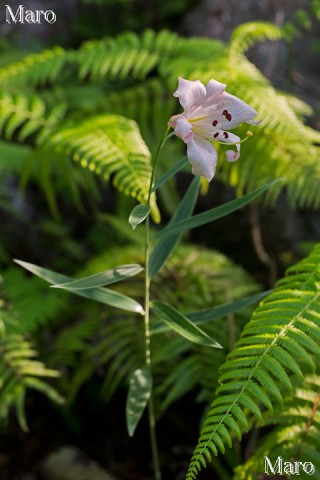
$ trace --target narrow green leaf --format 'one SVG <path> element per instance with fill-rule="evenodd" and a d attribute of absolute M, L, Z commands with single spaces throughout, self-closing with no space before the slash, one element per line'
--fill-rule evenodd
<path fill-rule="evenodd" d="M 157 233 L 154 238 L 159 239 L 178 233 L 181 233 L 190 229 L 195 228 L 213 221 L 225 216 L 241 208 L 251 202 L 268 189 L 280 181 L 281 180 L 275 180 L 264 185 L 238 199 L 229 202 L 223 205 L 199 214 L 166 227 Z"/>
<path fill-rule="evenodd" d="M 15 401 L 16 413 L 18 421 L 19 424 L 23 432 L 28 432 L 29 430 L 27 423 L 25 412 L 25 389 L 23 383 L 21 383 L 17 389 L 16 387 L 15 397 Z"/>
<path fill-rule="evenodd" d="M 152 309 L 154 309 L 161 318 L 171 329 L 175 331 L 180 335 L 190 341 L 197 344 L 208 346 L 216 348 L 223 348 L 220 344 L 213 339 L 190 320 L 188 318 L 173 307 L 165 303 L 158 301 L 153 301 L 151 304 Z"/>
<path fill-rule="evenodd" d="M 159 271 L 164 264 L 179 241 L 182 235 L 180 232 L 174 235 L 166 237 L 159 241 L 153 250 L 150 258 L 149 271 L 149 276 L 152 277 Z M 200 183 L 200 178 L 198 176 L 194 178 L 171 220 L 170 221 L 169 225 L 173 225 L 178 222 L 187 218 L 192 214 L 199 193 Z"/>
<path fill-rule="evenodd" d="M 108 270 L 86 277 L 69 282 L 67 282 L 60 284 L 52 285 L 53 288 L 61 288 L 70 290 L 80 290 L 84 289 L 100 287 L 104 285 L 108 285 L 126 280 L 128 278 L 136 275 L 140 273 L 144 268 L 137 264 L 129 264 L 116 267 L 112 269 Z"/>
<path fill-rule="evenodd" d="M 220 305 L 212 308 L 206 309 L 191 313 L 186 315 L 187 318 L 197 325 L 206 323 L 217 320 L 223 317 L 237 312 L 241 310 L 246 307 L 258 302 L 272 291 L 265 291 L 257 294 L 252 295 L 233 302 Z M 171 330 L 168 326 L 159 321 L 151 328 L 151 333 L 161 333 Z"/>
<path fill-rule="evenodd" d="M 188 314 L 188 318 L 196 324 L 201 324 L 216 320 L 222 317 L 227 315 L 232 314 L 246 307 L 258 302 L 268 294 L 272 291 L 264 291 L 266 292 L 261 292 L 227 304 L 223 304 L 216 307 L 195 312 Z"/>
<path fill-rule="evenodd" d="M 30 377 L 26 377 L 24 380 L 25 385 L 30 388 L 34 389 L 43 393 L 51 400 L 59 404 L 64 404 L 65 400 L 53 387 L 48 384 L 37 378 Z"/>
<path fill-rule="evenodd" d="M 150 372 L 144 369 L 137 369 L 133 374 L 130 380 L 129 389 L 126 405 L 126 413 L 127 427 L 129 436 L 133 436 L 136 428 L 139 422 L 146 407 L 151 394 L 152 386 L 152 378 Z"/>
<path fill-rule="evenodd" d="M 146 218 L 149 214 L 151 209 L 149 205 L 144 205 L 140 204 L 135 206 L 131 212 L 131 213 L 128 220 L 134 230 L 136 228 L 138 224 L 141 224 Z"/>
<path fill-rule="evenodd" d="M 38 266 L 30 263 L 18 260 L 13 260 L 18 264 L 27 270 L 51 284 L 59 284 L 60 287 L 77 295 L 105 304 L 121 309 L 138 313 L 143 313 L 143 307 L 135 300 L 127 296 L 111 290 L 103 288 L 94 288 L 78 290 L 75 290 L 64 287 L 63 284 L 68 282 L 73 282 L 75 279 Z"/>
<path fill-rule="evenodd" d="M 154 192 L 158 189 L 171 178 L 177 173 L 188 163 L 188 159 L 186 155 L 181 161 L 176 164 L 162 176 L 160 178 L 155 184 L 152 189 L 152 192 Z"/>
<path fill-rule="evenodd" d="M 47 269 L 38 266 L 34 264 L 16 259 L 13 261 L 30 272 L 41 278 L 51 284 L 58 284 L 75 280 L 71 277 L 69 277 Z"/>
<path fill-rule="evenodd" d="M 142 314 L 144 310 L 143 309 L 142 305 L 130 297 L 114 291 L 104 288 L 98 288 L 78 290 L 70 290 L 65 287 L 65 290 L 75 294 L 98 302 L 124 310 Z"/>

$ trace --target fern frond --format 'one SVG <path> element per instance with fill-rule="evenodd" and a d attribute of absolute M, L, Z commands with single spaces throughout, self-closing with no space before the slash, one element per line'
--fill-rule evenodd
<path fill-rule="evenodd" d="M 257 110 L 262 121 L 261 125 L 254 129 L 255 137 L 242 146 L 241 161 L 231 165 L 221 160 L 217 172 L 241 194 L 246 190 L 253 189 L 273 178 L 286 178 L 284 183 L 268 191 L 267 200 L 274 203 L 285 186 L 291 206 L 316 207 L 320 205 L 320 196 L 318 186 L 320 178 L 319 153 L 319 133 L 304 125 L 300 115 L 309 113 L 305 106 L 273 88 L 264 76 L 242 53 L 255 41 L 282 38 L 282 32 L 276 26 L 262 22 L 253 22 L 239 26 L 229 46 L 215 40 L 195 38 L 186 39 L 165 30 L 156 33 L 149 29 L 140 35 L 130 32 L 111 38 L 88 42 L 75 51 L 56 49 L 28 57 L 14 65 L 3 67 L 0 71 L 0 86 L 8 97 L 10 91 L 16 92 L 17 97 L 5 102 L 10 118 L 4 118 L 4 123 L 10 122 L 2 132 L 8 138 L 24 129 L 20 135 L 20 140 L 30 140 L 29 126 L 35 138 L 42 131 L 54 132 L 46 122 L 52 108 L 61 101 L 67 105 L 70 123 L 101 113 L 119 113 L 139 121 L 144 138 L 150 146 L 159 141 L 171 112 L 172 104 L 171 94 L 176 87 L 178 77 L 201 80 L 205 83 L 213 77 L 227 85 L 229 91 L 243 99 Z M 30 117 L 31 107 L 27 101 L 27 112 L 24 116 L 23 99 L 26 90 L 46 106 L 45 115 Z M 166 151 L 164 164 L 172 163 L 181 152 L 174 148 L 171 152 Z M 162 83 L 164 94 L 155 89 L 150 102 L 152 80 Z M 240 135 L 245 135 L 245 130 L 239 130 Z"/>
<path fill-rule="evenodd" d="M 134 121 L 115 115 L 100 115 L 81 122 L 75 127 L 62 129 L 51 136 L 44 148 L 50 150 L 54 149 L 60 155 L 71 157 L 75 161 L 80 163 L 82 167 L 87 168 L 106 180 L 112 175 L 113 183 L 118 190 L 124 192 L 125 195 L 135 197 L 139 202 L 144 203 L 147 197 L 151 173 L 151 166 L 150 153 L 144 142 Z M 159 214 L 155 202 L 154 194 L 151 203 L 155 220 L 159 220 Z"/>
<path fill-rule="evenodd" d="M 15 408 L 18 421 L 21 427 L 24 431 L 28 431 L 25 412 L 25 398 L 27 389 L 31 388 L 39 390 L 51 399 L 59 403 L 63 403 L 63 400 L 56 390 L 41 379 L 48 377 L 56 377 L 60 375 L 57 371 L 46 368 L 44 364 L 36 359 L 38 353 L 32 348 L 31 344 L 19 335 L 8 335 L 2 334 L 0 338 L 0 426 L 7 420 L 10 409 Z"/>
<path fill-rule="evenodd" d="M 309 375 L 304 380 L 303 384 L 296 389 L 293 394 L 285 398 L 284 406 L 271 416 L 266 415 L 265 424 L 273 428 L 263 437 L 259 447 L 245 464 L 240 466 L 235 469 L 235 473 L 234 480 L 255 480 L 257 472 L 264 472 L 264 458 L 268 456 L 273 466 L 280 455 L 286 461 L 293 461 L 312 462 L 315 467 L 315 473 L 311 476 L 320 479 L 320 457 L 318 449 L 320 438 L 320 412 L 313 409 L 319 402 L 320 379 L 319 375 Z M 305 479 L 310 477 L 303 471 L 302 467 L 299 471 L 301 478 Z"/>
<path fill-rule="evenodd" d="M 144 79 L 149 72 L 153 69 L 168 55 L 173 51 L 177 51 L 181 41 L 177 35 L 167 30 L 163 30 L 156 34 L 153 30 L 147 30 L 140 36 L 132 32 L 127 32 L 120 35 L 115 39 L 109 37 L 101 41 L 92 41 L 85 43 L 78 53 L 77 60 L 79 64 L 79 74 L 81 79 L 88 77 L 95 81 L 100 80 L 107 77 L 113 79 L 117 78 L 124 79 L 131 77 L 135 79 Z"/>
<path fill-rule="evenodd" d="M 44 138 L 51 134 L 57 127 L 63 119 L 65 112 L 64 104 L 60 104 L 53 108 L 50 112 L 46 112 L 46 107 L 43 101 L 37 96 L 28 97 L 19 93 L 11 95 L 2 92 L 0 95 L 0 135 L 6 140 L 10 140 L 15 136 L 18 142 L 22 142 L 29 138 L 31 135 L 36 134 L 38 144 L 42 142 Z"/>
<path fill-rule="evenodd" d="M 63 73 L 67 62 L 71 60 L 72 52 L 67 52 L 60 47 L 54 47 L 53 49 L 44 51 L 37 54 L 28 55 L 25 59 L 7 66 L 0 70 L 0 84 L 1 88 L 12 90 L 20 86 L 25 85 L 29 87 L 44 86 L 50 83 L 55 83 L 58 81 L 63 79 Z"/>
<path fill-rule="evenodd" d="M 110 399 L 121 383 L 125 383 L 133 372 L 143 364 L 143 337 L 142 332 L 135 320 L 131 318 L 123 319 L 116 319 L 107 325 L 102 330 L 102 340 L 97 347 L 93 349 L 93 354 L 97 356 L 103 364 L 108 364 L 108 369 L 103 382 L 101 392 L 106 399 Z M 132 337 L 137 340 L 132 342 Z"/>
<path fill-rule="evenodd" d="M 238 26 L 234 29 L 230 40 L 229 47 L 230 55 L 235 56 L 246 53 L 245 52 L 250 48 L 257 43 L 267 40 L 275 41 L 286 38 L 282 29 L 274 24 L 267 22 L 255 21 L 253 22 L 248 22 Z"/>
<path fill-rule="evenodd" d="M 296 373 L 300 376 L 302 371 L 315 370 L 314 355 L 319 356 L 320 314 L 320 244 L 318 244 L 307 258 L 300 262 L 294 267 L 289 268 L 285 277 L 279 281 L 274 291 L 264 299 L 245 328 L 235 348 L 229 355 L 226 362 L 221 368 L 220 386 L 217 391 L 218 395 L 211 406 L 189 467 L 187 479 L 195 478 L 200 470 L 199 465 L 205 462 L 206 451 L 216 454 L 217 450 L 222 450 L 220 442 L 224 443 L 222 432 L 227 427 L 230 437 L 235 433 L 226 421 L 226 417 L 233 417 L 240 429 L 244 430 L 237 420 L 239 409 L 244 417 L 252 415 L 260 424 L 263 419 L 262 414 L 264 405 L 271 410 L 270 403 L 274 406 L 283 403 L 285 395 L 291 390 L 297 380 Z M 268 401 L 261 402 L 261 395 L 251 384 L 259 385 Z"/>

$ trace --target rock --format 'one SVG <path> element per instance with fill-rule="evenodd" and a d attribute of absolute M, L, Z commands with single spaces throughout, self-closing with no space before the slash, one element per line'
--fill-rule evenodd
<path fill-rule="evenodd" d="M 43 476 L 44 480 L 117 480 L 108 473 L 94 461 L 90 460 L 84 453 L 75 447 L 69 446 L 64 446 L 44 459 L 40 467 L 40 474 Z"/>

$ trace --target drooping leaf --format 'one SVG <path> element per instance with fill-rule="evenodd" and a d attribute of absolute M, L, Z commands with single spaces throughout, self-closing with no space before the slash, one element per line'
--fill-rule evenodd
<path fill-rule="evenodd" d="M 191 342 L 202 345 L 217 348 L 222 348 L 222 346 L 196 325 L 184 315 L 177 310 L 173 307 L 163 302 L 157 301 L 153 301 L 151 304 L 152 309 L 155 310 L 158 315 L 170 328 L 183 337 Z"/>
<path fill-rule="evenodd" d="M 258 302 L 264 298 L 271 291 L 264 291 L 235 301 L 231 303 L 223 304 L 212 308 L 206 309 L 190 313 L 185 316 L 190 320 L 196 325 L 207 323 L 217 320 L 228 315 L 236 313 L 241 310 L 253 304 Z M 151 329 L 152 333 L 162 333 L 170 330 L 169 326 L 164 324 L 159 321 L 153 325 Z"/>
<path fill-rule="evenodd" d="M 144 268 L 137 264 L 129 264 L 120 266 L 86 277 L 69 282 L 67 282 L 60 284 L 52 285 L 53 288 L 62 288 L 70 290 L 79 290 L 98 287 L 115 283 L 123 281 L 127 279 L 140 273 Z"/>
<path fill-rule="evenodd" d="M 187 157 L 184 157 L 181 161 L 176 164 L 170 169 L 161 177 L 158 179 L 152 189 L 152 192 L 155 192 L 157 190 L 177 173 L 188 163 L 188 161 Z"/>
<path fill-rule="evenodd" d="M 27 262 L 16 260 L 14 261 L 27 270 L 43 279 L 49 283 L 54 285 L 59 284 L 61 289 L 64 289 L 80 296 L 121 309 L 138 313 L 143 313 L 143 307 L 135 300 L 127 296 L 111 290 L 103 288 L 90 288 L 79 290 L 74 290 L 63 286 L 64 283 L 74 282 L 72 281 L 76 280 L 72 278 Z"/>
<path fill-rule="evenodd" d="M 130 380 L 129 390 L 126 405 L 126 413 L 127 427 L 129 436 L 133 436 L 137 426 L 141 418 L 146 407 L 151 394 L 152 384 L 152 378 L 149 371 L 145 369 L 138 369 L 134 371 L 134 372 Z"/>
<path fill-rule="evenodd" d="M 153 277 L 161 268 L 172 252 L 181 237 L 182 233 L 177 233 L 171 236 L 166 237 L 159 241 L 153 250 L 150 257 L 149 272 L 150 277 Z M 200 177 L 195 177 L 180 204 L 174 214 L 168 225 L 172 225 L 189 217 L 192 213 L 199 193 L 200 181 Z"/>
<path fill-rule="evenodd" d="M 143 205 L 139 204 L 141 205 L 136 205 L 133 209 L 130 215 L 128 220 L 132 227 L 134 229 L 146 219 L 150 212 L 150 206 L 148 205 Z"/>
<path fill-rule="evenodd" d="M 182 220 L 172 225 L 166 227 L 155 235 L 156 240 L 178 233 L 182 233 L 186 231 L 206 224 L 223 217 L 243 207 L 251 202 L 268 189 L 280 181 L 281 180 L 275 180 L 264 185 L 238 199 L 229 202 L 219 207 L 214 208 L 194 216 L 188 219 Z"/>

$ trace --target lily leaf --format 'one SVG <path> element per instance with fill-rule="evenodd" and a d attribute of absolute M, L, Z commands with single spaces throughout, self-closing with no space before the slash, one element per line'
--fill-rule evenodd
<path fill-rule="evenodd" d="M 180 335 L 186 339 L 194 343 L 206 346 L 217 348 L 223 348 L 220 344 L 213 339 L 205 332 L 189 319 L 173 307 L 168 304 L 158 301 L 152 301 L 151 306 L 165 323 L 173 330 Z"/>
<path fill-rule="evenodd" d="M 152 192 L 154 192 L 158 189 L 171 178 L 177 173 L 188 163 L 188 159 L 186 155 L 181 161 L 176 164 L 170 169 L 162 176 L 156 182 L 152 189 Z"/>
<path fill-rule="evenodd" d="M 77 290 L 69 289 L 62 284 L 72 282 L 76 279 L 58 273 L 21 260 L 13 260 L 18 264 L 27 270 L 53 285 L 59 284 L 60 287 L 77 295 L 105 304 L 121 309 L 138 313 L 143 313 L 143 307 L 136 301 L 130 297 L 108 289 L 102 288 L 92 288 Z"/>
<path fill-rule="evenodd" d="M 269 290 L 245 297 L 241 299 L 235 301 L 231 303 L 222 304 L 211 308 L 198 311 L 187 314 L 186 317 L 190 320 L 196 325 L 207 323 L 217 320 L 230 314 L 236 313 L 246 307 L 258 302 L 263 299 L 263 298 L 272 291 Z M 166 332 L 170 330 L 169 325 L 164 325 L 162 321 L 160 321 L 155 323 L 151 330 L 151 334 L 154 334 Z"/>
<path fill-rule="evenodd" d="M 144 205 L 140 204 L 135 206 L 131 212 L 131 213 L 128 220 L 132 227 L 134 229 L 146 219 L 150 212 L 151 208 L 149 205 Z"/>
<path fill-rule="evenodd" d="M 181 238 L 182 234 L 180 232 L 171 236 L 167 236 L 158 242 L 152 252 L 150 259 L 149 276 L 152 277 L 159 271 Z M 200 184 L 200 177 L 195 177 L 191 183 L 170 222 L 169 225 L 173 225 L 178 222 L 187 218 L 191 215 L 194 209 L 196 201 L 198 197 Z"/>
<path fill-rule="evenodd" d="M 265 191 L 280 181 L 279 179 L 266 184 L 247 194 L 239 198 L 229 202 L 219 207 L 214 208 L 189 218 L 168 226 L 156 234 L 154 238 L 159 239 L 159 240 L 170 235 L 183 232 L 200 226 L 221 218 L 237 210 L 250 203 Z"/>
<path fill-rule="evenodd" d="M 108 270 L 86 277 L 79 279 L 74 280 L 70 282 L 66 282 L 61 284 L 52 285 L 53 288 L 61 288 L 71 290 L 79 290 L 98 287 L 115 283 L 120 282 L 138 274 L 144 269 L 139 264 L 129 264 L 116 267 L 112 269 Z"/>
<path fill-rule="evenodd" d="M 146 407 L 151 394 L 152 386 L 152 378 L 150 372 L 145 369 L 138 369 L 134 371 L 134 372 L 130 380 L 129 389 L 126 405 L 126 413 L 127 427 L 129 436 L 133 436 L 136 428 L 141 418 Z"/>

